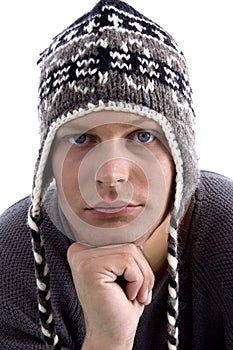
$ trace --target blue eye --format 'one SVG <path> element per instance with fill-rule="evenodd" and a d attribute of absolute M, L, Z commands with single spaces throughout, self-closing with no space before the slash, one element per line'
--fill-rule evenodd
<path fill-rule="evenodd" d="M 140 131 L 142 132 L 137 132 L 135 135 L 135 140 L 140 142 L 142 143 L 146 143 L 151 142 L 155 140 L 155 136 L 149 132 L 147 131 Z"/>
<path fill-rule="evenodd" d="M 73 144 L 79 145 L 83 144 L 88 140 L 88 136 L 85 134 L 81 134 L 79 135 L 75 135 L 69 138 L 69 142 Z"/>

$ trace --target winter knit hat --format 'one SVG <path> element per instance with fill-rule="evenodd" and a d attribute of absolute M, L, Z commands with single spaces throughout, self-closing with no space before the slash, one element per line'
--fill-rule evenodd
<path fill-rule="evenodd" d="M 49 274 L 40 233 L 41 215 L 41 202 L 48 186 L 52 179 L 52 174 L 49 158 L 51 147 L 57 131 L 63 124 L 92 112 L 107 110 L 135 113 L 155 121 L 160 125 L 166 137 L 176 170 L 175 193 L 168 242 L 169 285 L 168 316 L 168 349 L 178 349 L 178 329 L 177 325 L 179 304 L 178 299 L 178 226 L 184 214 L 184 208 L 197 186 L 199 174 L 195 149 L 193 128 L 194 114 L 188 72 L 183 54 L 172 37 L 159 26 L 120 0 L 101 0 L 91 11 L 76 21 L 53 39 L 52 43 L 42 54 L 39 61 L 41 68 L 41 79 L 39 87 L 39 110 L 41 141 L 41 146 L 35 172 L 31 207 L 29 211 L 28 221 L 32 234 L 32 240 L 39 297 L 39 307 L 41 326 L 45 341 L 50 349 L 61 349 L 61 344 L 56 332 L 51 305 L 49 285 Z"/>

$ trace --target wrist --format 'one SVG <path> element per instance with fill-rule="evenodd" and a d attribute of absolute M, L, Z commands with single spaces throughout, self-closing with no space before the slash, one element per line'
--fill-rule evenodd
<path fill-rule="evenodd" d="M 107 350 L 111 349 L 118 350 L 132 350 L 133 346 L 134 339 L 130 340 L 120 343 L 114 343 L 113 340 L 109 339 L 104 339 L 104 338 L 100 336 L 93 338 L 94 337 L 89 337 L 86 335 L 82 348 L 82 350 L 97 350 L 95 349 Z"/>

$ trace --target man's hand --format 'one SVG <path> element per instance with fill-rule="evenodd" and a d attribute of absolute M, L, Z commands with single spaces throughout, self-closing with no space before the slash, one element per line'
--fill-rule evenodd
<path fill-rule="evenodd" d="M 144 309 L 144 306 L 150 303 L 154 281 L 154 276 L 152 271 L 140 248 L 133 244 L 122 245 L 113 247 L 90 248 L 75 242 L 68 250 L 68 261 L 70 265 L 77 294 L 83 309 L 86 327 L 86 336 L 83 349 L 108 349 L 112 348 L 117 349 L 132 349 L 134 339 L 139 319 Z M 124 281 L 124 286 L 120 286 L 119 280 Z"/>

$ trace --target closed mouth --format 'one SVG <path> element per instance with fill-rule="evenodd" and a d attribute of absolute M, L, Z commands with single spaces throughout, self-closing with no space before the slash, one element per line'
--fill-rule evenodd
<path fill-rule="evenodd" d="M 90 210 L 91 210 L 104 213 L 116 213 L 125 210 L 129 210 L 143 205 L 139 204 L 136 204 L 124 201 L 115 201 L 109 202 L 104 201 L 97 203 L 97 204 L 90 208 L 87 209 Z"/>

